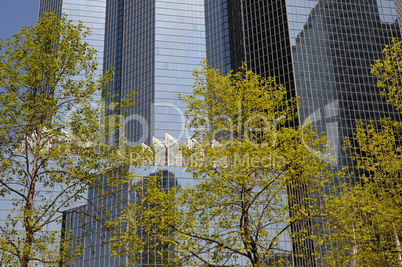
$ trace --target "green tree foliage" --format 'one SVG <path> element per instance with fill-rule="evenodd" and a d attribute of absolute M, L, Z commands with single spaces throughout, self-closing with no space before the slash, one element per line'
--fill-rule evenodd
<path fill-rule="evenodd" d="M 181 148 L 186 158 L 187 169 L 194 177 L 194 184 L 162 188 L 160 175 L 149 177 L 134 188 L 137 198 L 124 211 L 119 219 L 108 224 L 116 229 L 111 248 L 115 255 L 129 255 L 132 265 L 146 254 L 154 256 L 148 258 L 150 264 L 157 263 L 167 266 L 245 266 L 286 265 L 292 256 L 290 242 L 285 246 L 284 241 L 294 238 L 302 242 L 310 238 L 309 221 L 318 214 L 315 204 L 322 185 L 331 175 L 326 169 L 325 163 L 310 153 L 304 144 L 319 151 L 326 149 L 323 137 L 315 138 L 315 132 L 311 128 L 285 127 L 293 122 L 296 116 L 294 111 L 298 103 L 297 99 L 286 99 L 285 87 L 276 84 L 273 78 L 264 79 L 243 67 L 240 71 L 222 76 L 218 70 L 207 67 L 194 72 L 196 82 L 192 94 L 179 96 L 181 100 L 188 105 L 187 116 L 190 122 L 188 126 L 195 134 L 191 146 Z M 305 224 L 300 231 L 291 233 L 292 226 Z"/>
<path fill-rule="evenodd" d="M 97 62 L 94 56 L 96 51 L 83 41 L 90 32 L 81 24 L 75 25 L 64 16 L 58 17 L 52 13 L 47 13 L 32 27 L 24 27 L 10 39 L 0 41 L 0 201 L 2 205 L 2 216 L 7 203 L 10 211 L 4 223 L 0 224 L 0 266 L 33 266 L 37 264 L 56 266 L 61 258 L 68 252 L 68 232 L 65 241 L 59 247 L 60 235 L 60 227 L 53 227 L 61 224 L 61 212 L 70 207 L 76 201 L 82 200 L 89 186 L 95 187 L 102 177 L 108 176 L 113 181 L 111 173 L 136 162 L 129 156 L 138 152 L 138 148 L 125 148 L 124 154 L 120 146 L 110 147 L 102 142 L 105 138 L 100 122 L 108 120 L 102 117 L 100 103 L 101 92 L 111 77 L 110 72 L 100 77 L 96 76 Z"/>
<path fill-rule="evenodd" d="M 354 137 L 354 142 L 347 139 L 345 147 L 346 151 L 355 163 L 356 169 L 362 174 L 358 176 L 359 182 L 353 185 L 349 184 L 343 187 L 340 193 L 328 198 L 326 210 L 329 216 L 328 227 L 332 234 L 326 237 L 336 246 L 326 255 L 326 259 L 331 266 L 345 266 L 351 264 L 358 266 L 402 266 L 401 249 L 399 241 L 402 236 L 402 178 L 401 174 L 402 164 L 402 150 L 401 143 L 402 125 L 400 121 L 393 121 L 389 118 L 381 120 L 380 127 L 375 127 L 374 123 L 357 122 L 357 128 Z M 382 95 L 387 97 L 388 102 L 393 104 L 397 110 L 402 111 L 401 102 L 402 98 L 401 79 L 402 60 L 401 62 L 402 42 L 393 41 L 393 45 L 384 49 L 384 60 L 377 60 L 372 67 L 372 72 L 378 79 L 378 87 L 382 89 Z M 353 253 L 352 247 L 354 242 L 356 249 Z"/>

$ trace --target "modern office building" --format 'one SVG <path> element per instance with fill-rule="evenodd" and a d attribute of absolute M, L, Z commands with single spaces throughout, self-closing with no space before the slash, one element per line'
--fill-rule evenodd
<path fill-rule="evenodd" d="M 401 121 L 400 114 L 380 96 L 380 90 L 376 85 L 376 79 L 370 72 L 371 66 L 376 59 L 381 59 L 384 46 L 391 43 L 392 38 L 401 38 L 399 21 L 402 5 L 400 1 L 384 0 L 360 0 L 356 1 L 340 0 L 275 0 L 271 1 L 257 0 L 205 0 L 206 18 L 207 57 L 212 67 L 219 68 L 223 72 L 238 68 L 242 61 L 246 61 L 249 68 L 262 76 L 275 76 L 278 82 L 287 88 L 289 96 L 299 96 L 301 105 L 298 111 L 299 117 L 295 124 L 302 126 L 308 124 L 309 119 L 319 132 L 326 132 L 329 148 L 327 154 L 333 156 L 334 161 L 329 162 L 337 169 L 347 166 L 357 174 L 357 170 L 353 168 L 353 162 L 342 152 L 343 138 L 353 136 L 357 120 L 367 121 L 377 121 L 383 117 L 391 117 Z M 301 244 L 294 240 L 294 248 L 300 247 L 309 255 L 314 251 L 326 250 L 324 246 L 318 247 L 311 242 Z M 305 266 L 311 264 L 301 259 L 293 263 L 298 266 Z"/>
<path fill-rule="evenodd" d="M 96 58 L 98 61 L 98 67 L 95 73 L 100 76 L 103 72 L 104 38 L 105 26 L 106 4 L 106 0 L 39 0 L 39 18 L 45 12 L 52 11 L 56 13 L 59 17 L 62 13 L 67 15 L 67 19 L 72 20 L 74 24 L 81 22 L 90 30 L 91 34 L 85 40 L 89 45 L 97 50 Z M 86 201 L 82 199 L 73 203 L 73 208 L 68 214 L 76 219 L 76 224 L 69 226 L 70 228 L 75 229 L 74 236 L 75 240 L 80 240 L 80 238 L 85 232 L 86 228 L 79 225 L 77 225 L 77 222 L 81 220 L 82 215 L 87 209 Z M 60 231 L 62 231 L 62 225 L 58 223 L 58 225 L 53 226 Z M 65 214 L 63 219 L 63 226 L 65 223 Z"/>
<path fill-rule="evenodd" d="M 136 92 L 135 105 L 128 113 L 133 116 L 127 122 L 127 138 L 129 142 L 142 142 L 150 145 L 152 137 L 163 139 L 165 131 L 182 140 L 186 139 L 188 135 L 184 132 L 183 115 L 182 111 L 184 107 L 177 98 L 177 93 L 191 93 L 193 81 L 192 72 L 206 56 L 205 51 L 205 38 L 203 1 L 172 1 L 164 0 L 142 1 L 120 1 L 107 1 L 107 13 L 105 43 L 105 67 L 114 66 L 115 70 L 115 78 L 106 89 L 123 97 L 130 92 Z"/>
<path fill-rule="evenodd" d="M 177 158 L 179 144 L 187 140 L 189 134 L 185 129 L 184 113 L 185 107 L 177 98 L 178 93 L 187 94 L 191 92 L 194 81 L 192 74 L 194 69 L 198 68 L 201 61 L 206 58 L 204 15 L 204 0 L 144 0 L 140 1 L 108 0 L 106 4 L 105 37 L 104 70 L 113 65 L 115 74 L 112 82 L 108 84 L 107 91 L 116 97 L 114 102 L 135 91 L 135 106 L 129 110 L 124 124 L 126 144 L 155 144 L 158 152 L 155 166 L 145 169 L 132 169 L 140 177 L 147 177 L 154 174 L 157 170 L 162 170 L 164 186 L 168 187 L 179 183 L 188 184 L 191 177 Z M 65 229 L 71 230 L 73 236 L 78 238 L 84 236 L 82 240 L 85 250 L 72 266 L 119 266 L 128 262 L 127 257 L 111 258 L 108 244 L 103 243 L 108 240 L 108 232 L 104 230 L 99 207 L 109 207 L 112 216 L 118 216 L 120 209 L 134 197 L 125 190 L 118 192 L 122 204 L 116 204 L 116 198 L 110 197 L 100 198 L 95 190 L 90 189 L 88 197 L 89 201 L 87 205 L 65 212 Z M 121 134 L 117 128 L 108 132 L 113 134 L 106 141 L 111 144 L 119 140 Z M 106 103 L 106 114 L 113 115 L 119 111 L 110 103 Z M 150 259 L 147 254 L 142 254 L 139 262 L 140 266 L 148 266 Z M 89 216 L 80 216 L 85 213 Z"/>
<path fill-rule="evenodd" d="M 81 1 L 73 0 L 39 0 L 39 17 L 45 12 L 52 11 L 59 15 L 63 13 L 67 15 L 67 18 L 77 23 L 80 21 L 91 30 L 91 35 L 85 40 L 89 45 L 97 50 L 96 58 L 98 59 L 98 66 L 97 73 L 102 75 L 103 65 L 104 43 L 105 17 L 106 9 L 106 0 L 79 0 Z"/>
<path fill-rule="evenodd" d="M 115 75 L 113 82 L 109 84 L 107 90 L 120 98 L 131 92 L 136 92 L 136 105 L 130 110 L 126 125 L 126 135 L 128 143 L 159 144 L 161 153 L 166 156 L 177 147 L 178 143 L 186 140 L 189 134 L 184 129 L 183 105 L 177 100 L 177 93 L 191 93 L 193 81 L 192 72 L 206 56 L 212 67 L 220 69 L 222 73 L 237 69 L 245 60 L 249 68 L 262 76 L 275 76 L 278 82 L 287 88 L 289 96 L 300 96 L 299 118 L 294 124 L 303 126 L 310 120 L 320 132 L 326 132 L 330 145 L 328 152 L 336 159 L 330 163 L 337 168 L 348 166 L 353 168 L 353 164 L 342 152 L 342 139 L 353 136 L 356 120 L 371 121 L 388 116 L 401 120 L 400 116 L 380 95 L 374 76 L 370 74 L 371 64 L 382 56 L 382 48 L 401 35 L 398 19 L 401 2 L 391 0 L 271 0 L 149 0 L 133 1 L 119 0 L 97 1 L 42 1 L 41 10 L 52 8 L 58 12 L 70 10 L 71 14 L 84 21 L 93 22 L 92 17 L 81 8 L 74 9 L 79 5 L 106 3 L 105 28 L 104 69 L 114 65 Z M 127 263 L 127 258 L 111 259 L 108 247 L 101 243 L 108 238 L 100 222 L 93 220 L 97 200 L 106 205 L 113 199 L 96 200 L 96 193 L 90 190 L 89 195 L 92 204 L 65 213 L 66 228 L 73 230 L 73 236 L 82 236 L 84 222 L 90 229 L 97 229 L 83 239 L 86 250 L 73 266 L 116 266 Z M 167 157 L 156 168 L 162 169 L 168 185 L 179 183 L 187 184 L 191 176 Z M 293 246 L 302 249 L 309 254 L 325 249 L 309 241 L 300 243 L 294 239 Z M 315 258 L 305 259 L 294 259 L 294 266 L 316 266 Z M 136 170 L 141 177 L 146 177 L 156 170 Z M 120 134 L 117 130 L 108 142 L 112 143 L 119 139 Z M 119 112 L 106 102 L 107 112 L 112 113 Z M 93 214 L 83 219 L 75 215 L 81 212 Z M 143 256 L 140 262 L 146 266 L 148 258 Z"/>
<path fill-rule="evenodd" d="M 92 35 L 86 41 L 98 51 L 97 57 L 99 64 L 98 73 L 102 74 L 103 56 L 104 32 L 105 9 L 106 1 L 98 0 L 84 0 L 80 1 L 68 0 L 39 0 L 39 17 L 45 12 L 52 10 L 57 14 L 66 13 L 69 19 L 73 20 L 74 22 L 83 21 L 86 26 L 92 28 Z M 0 198 L 0 226 L 2 230 L 1 234 L 6 237 L 8 231 L 14 235 L 14 234 L 20 238 L 14 231 L 18 231 L 23 229 L 22 220 L 13 220 L 17 222 L 14 226 L 6 216 L 17 218 L 18 213 L 16 204 L 21 202 L 16 200 L 22 197 L 15 193 L 10 194 L 2 194 Z M 61 203 L 60 197 L 57 201 L 58 194 L 62 192 L 63 188 L 57 184 L 50 187 L 40 181 L 36 181 L 36 185 L 35 192 L 40 195 L 36 197 L 33 205 L 45 207 L 54 201 L 57 203 Z M 51 237 L 55 232 L 60 233 L 62 226 L 59 219 L 55 219 L 61 215 L 59 215 L 52 218 L 51 222 L 45 225 L 43 231 L 47 231 Z M 29 185 L 18 187 L 18 179 L 14 184 L 16 189 L 23 191 L 28 189 Z M 5 263 L 4 260 L 8 256 L 4 256 L 2 250 L 0 257 L 0 264 L 2 267 Z M 54 249 L 58 247 L 58 244 L 49 244 L 49 249 Z M 83 202 L 75 202 L 70 206 L 76 206 L 84 204 Z M 41 252 L 46 253 L 47 248 L 43 247 Z M 44 211 L 42 220 L 47 217 Z M 27 161 L 31 160 L 29 155 L 26 159 Z M 35 237 L 41 238 L 40 233 Z M 60 237 L 57 233 L 55 239 Z M 36 255 L 38 259 L 41 255 Z M 31 166 L 28 162 L 27 167 Z M 49 166 L 52 164 L 48 162 Z"/>
<path fill-rule="evenodd" d="M 275 76 L 280 84 L 284 84 L 291 95 L 298 95 L 301 100 L 301 106 L 299 120 L 301 126 L 309 116 L 315 122 L 323 120 L 319 127 L 326 129 L 333 117 L 338 117 L 340 135 L 349 136 L 357 119 L 365 121 L 376 120 L 385 116 L 395 116 L 393 109 L 380 97 L 374 76 L 370 74 L 371 64 L 382 57 L 382 49 L 394 38 L 400 37 L 400 33 L 395 2 L 386 0 L 356 1 L 333 0 L 321 1 L 230 1 L 206 0 L 207 57 L 211 65 L 224 71 L 237 68 L 242 61 L 246 61 L 250 69 L 263 76 Z M 336 151 L 337 159 L 334 164 L 347 164 L 340 151 Z M 325 114 L 319 114 L 321 109 Z"/>

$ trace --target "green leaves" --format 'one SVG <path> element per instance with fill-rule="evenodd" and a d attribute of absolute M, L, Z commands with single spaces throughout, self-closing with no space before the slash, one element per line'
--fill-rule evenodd
<path fill-rule="evenodd" d="M 190 251 L 188 244 L 198 244 L 197 248 L 203 248 L 191 253 L 198 255 L 193 260 L 194 264 L 235 265 L 241 257 L 250 266 L 260 266 L 276 257 L 276 264 L 285 264 L 292 252 L 283 247 L 284 242 L 290 242 L 292 237 L 309 238 L 307 232 L 291 233 L 290 228 L 295 224 L 311 220 L 317 212 L 313 207 L 317 199 L 311 196 L 320 194 L 320 187 L 331 177 L 324 162 L 310 154 L 303 141 L 318 149 L 325 147 L 325 139 L 318 137 L 312 129 L 285 127 L 294 120 L 296 115 L 297 99 L 286 99 L 286 91 L 284 87 L 276 84 L 273 78 L 264 79 L 247 70 L 244 64 L 242 69 L 237 73 L 223 76 L 216 70 L 206 67 L 194 74 L 197 79 L 193 95 L 180 96 L 189 108 L 186 114 L 190 121 L 189 127 L 194 129 L 200 145 L 184 151 L 188 164 L 187 170 L 191 171 L 197 182 L 194 187 L 188 188 L 182 193 L 188 201 L 182 207 L 194 219 L 189 223 L 192 233 L 184 230 L 182 248 Z M 302 203 L 311 203 L 309 209 L 297 201 L 299 193 L 306 197 Z"/>
<path fill-rule="evenodd" d="M 353 161 L 356 172 L 353 181 L 338 188 L 333 188 L 333 194 L 326 198 L 325 211 L 329 219 L 325 226 L 329 233 L 323 236 L 328 243 L 333 245 L 324 256 L 323 260 L 332 266 L 345 266 L 351 264 L 366 266 L 397 266 L 402 264 L 399 241 L 402 234 L 402 197 L 401 192 L 402 184 L 401 169 L 402 163 L 401 132 L 401 122 L 394 121 L 390 118 L 384 118 L 378 123 L 364 123 L 358 120 L 354 139 L 345 139 L 345 150 Z M 393 44 L 384 49 L 384 60 L 376 60 L 371 71 L 378 79 L 377 86 L 383 90 L 382 95 L 386 97 L 388 102 L 393 104 L 397 110 L 401 111 L 401 97 L 402 93 L 401 84 L 401 43 L 393 39 Z M 357 253 L 353 252 L 352 246 L 353 242 L 356 246 Z"/>
<path fill-rule="evenodd" d="M 69 251 L 69 245 L 75 242 L 67 229 L 60 245 L 64 249 L 62 254 L 58 245 L 61 238 L 60 228 L 63 211 L 83 202 L 88 188 L 94 189 L 99 197 L 105 197 L 121 185 L 121 181 L 129 181 L 133 175 L 127 171 L 128 166 L 138 166 L 150 155 L 137 146 L 129 147 L 122 142 L 121 146 L 110 146 L 104 143 L 106 126 L 102 124 L 112 120 L 121 121 L 124 115 L 110 117 L 105 115 L 103 92 L 105 86 L 111 79 L 111 69 L 99 77 L 96 73 L 98 64 L 95 55 L 96 51 L 84 41 L 90 31 L 81 23 L 75 24 L 68 20 L 65 15 L 58 17 L 53 13 L 45 13 L 35 26 L 23 28 L 10 39 L 0 42 L 0 148 L 2 152 L 0 156 L 0 183 L 1 201 L 12 200 L 11 214 L 8 218 L 6 225 L 0 227 L 0 252 L 2 256 L 2 264 L 26 266 L 42 263 L 57 265 L 62 258 L 66 264 L 79 252 Z M 124 109 L 133 105 L 133 99 L 131 94 L 120 103 L 113 103 L 115 107 Z M 77 240 L 76 248 L 82 248 L 82 244 Z M 55 230 L 43 231 L 48 228 Z"/>
<path fill-rule="evenodd" d="M 222 76 L 217 70 L 206 67 L 193 73 L 196 78 L 193 94 L 179 96 L 188 107 L 186 114 L 189 120 L 189 128 L 194 131 L 196 140 L 191 147 L 181 149 L 187 165 L 187 171 L 192 173 L 194 180 L 191 186 L 161 188 L 153 177 L 146 178 L 143 188 L 136 188 L 136 202 L 124 210 L 124 215 L 109 224 L 117 229 L 122 229 L 115 241 L 125 240 L 112 248 L 116 255 L 130 255 L 134 265 L 139 258 L 139 254 L 148 251 L 157 255 L 150 264 L 158 263 L 164 266 L 261 266 L 268 264 L 285 265 L 292 256 L 290 241 L 293 237 L 309 239 L 308 231 L 291 233 L 290 229 L 297 223 L 306 223 L 319 213 L 313 208 L 316 201 L 322 185 L 331 177 L 324 162 L 310 154 L 308 149 L 303 145 L 303 140 L 316 149 L 325 147 L 323 137 L 317 137 L 312 129 L 286 127 L 296 116 L 297 99 L 286 99 L 285 87 L 276 84 L 273 78 L 264 79 L 246 69 L 245 64 L 240 71 Z M 301 191 L 304 200 L 299 202 Z"/>
<path fill-rule="evenodd" d="M 232 72 L 224 76 L 220 75 L 218 70 L 206 68 L 200 70 L 196 70 L 193 75 L 196 79 L 193 94 L 187 95 L 179 95 L 179 99 L 186 103 L 189 107 L 185 114 L 191 119 L 188 127 L 195 130 L 194 138 L 200 139 L 218 140 L 220 135 L 228 135 L 232 138 L 242 139 L 246 136 L 250 140 L 257 137 L 249 131 L 254 128 L 260 128 L 264 131 L 269 131 L 268 134 L 275 132 L 276 128 L 293 118 L 295 114 L 294 108 L 297 103 L 296 99 L 285 100 L 286 92 L 284 87 L 276 84 L 273 78 L 264 79 L 253 73 L 247 70 L 244 64 L 240 71 L 236 73 Z"/>
<path fill-rule="evenodd" d="M 402 111 L 402 105 L 401 82 L 402 60 L 402 41 L 398 41 L 394 38 L 391 46 L 386 46 L 383 51 L 384 56 L 384 60 L 376 60 L 375 64 L 372 67 L 371 73 L 375 75 L 378 78 L 377 85 L 379 88 L 383 89 L 382 96 L 386 96 L 388 102 L 393 104 L 398 111 Z"/>
<path fill-rule="evenodd" d="M 162 172 L 158 172 L 133 185 L 131 189 L 133 198 L 126 208 L 122 209 L 122 214 L 116 220 L 112 220 L 106 223 L 106 227 L 111 231 L 110 247 L 112 252 L 115 256 L 122 255 L 127 255 L 133 265 L 141 258 L 147 258 L 149 262 L 163 262 L 169 266 L 175 262 L 174 255 L 171 254 L 176 243 L 176 235 L 172 229 L 176 225 L 180 219 L 180 212 L 176 209 L 177 205 L 176 200 L 176 193 L 179 188 L 173 188 L 169 190 L 165 190 L 161 188 L 163 177 Z"/>

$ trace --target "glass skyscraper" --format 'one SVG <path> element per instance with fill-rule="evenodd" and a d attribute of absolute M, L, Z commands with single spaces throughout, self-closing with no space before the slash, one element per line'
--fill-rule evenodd
<path fill-rule="evenodd" d="M 95 73 L 99 75 L 103 73 L 104 36 L 105 26 L 106 0 L 40 0 L 39 7 L 39 18 L 44 12 L 53 11 L 59 16 L 63 13 L 67 15 L 67 19 L 72 20 L 74 23 L 83 22 L 84 26 L 90 29 L 91 33 L 85 40 L 89 45 L 97 50 L 96 58 L 98 61 L 98 67 Z M 79 223 L 82 219 L 81 213 L 82 214 L 87 211 L 86 201 L 82 200 L 78 202 L 74 203 L 75 208 L 65 212 L 63 215 L 63 225 L 55 225 L 55 229 L 60 229 L 63 227 L 72 230 L 72 234 L 75 240 L 80 240 L 81 236 L 86 232 L 86 227 Z M 71 220 L 74 223 L 68 224 Z"/>
<path fill-rule="evenodd" d="M 193 70 L 199 67 L 200 62 L 206 58 L 204 4 L 203 0 L 145 0 L 140 1 L 108 0 L 106 3 L 104 69 L 114 66 L 114 80 L 108 84 L 106 90 L 118 100 L 130 93 L 135 92 L 135 105 L 130 109 L 124 122 L 127 145 L 138 144 L 155 145 L 157 152 L 155 166 L 147 168 L 131 170 L 144 179 L 160 170 L 162 171 L 164 187 L 175 186 L 178 182 L 187 186 L 192 178 L 187 172 L 178 158 L 179 146 L 188 140 L 189 134 L 185 129 L 184 106 L 177 98 L 178 93 L 187 94 L 191 93 L 194 82 L 192 75 Z M 88 193 L 89 204 L 64 212 L 64 225 L 76 239 L 82 238 L 82 244 L 85 248 L 82 254 L 76 260 L 73 266 L 118 266 L 127 262 L 127 257 L 112 259 L 108 245 L 103 243 L 108 240 L 108 234 L 103 227 L 102 214 L 99 214 L 100 206 L 108 208 L 111 216 L 117 216 L 121 208 L 135 196 L 124 190 L 118 192 L 121 203 L 116 203 L 116 197 L 99 197 L 96 190 L 90 189 Z M 121 139 L 120 129 L 115 129 L 106 141 L 111 144 Z M 106 105 L 106 113 L 112 115 L 119 111 L 109 101 Z M 147 266 L 150 258 L 144 253 L 139 262 L 140 266 Z M 89 216 L 80 216 L 85 213 Z"/>
<path fill-rule="evenodd" d="M 401 34 L 399 28 L 396 4 L 401 4 L 397 1 L 382 0 L 358 1 L 335 0 L 315 1 L 310 0 L 298 1 L 286 0 L 276 1 L 254 1 L 206 0 L 206 15 L 207 51 L 209 63 L 214 67 L 225 71 L 238 68 L 242 61 L 246 61 L 249 68 L 262 76 L 275 76 L 278 82 L 284 85 L 291 96 L 299 96 L 301 101 L 298 124 L 303 125 L 309 117 L 319 130 L 327 132 L 329 140 L 334 141 L 332 153 L 335 157 L 334 166 L 346 166 L 350 164 L 340 150 L 341 142 L 336 141 L 352 135 L 356 120 L 371 121 L 387 116 L 399 118 L 392 106 L 386 103 L 385 99 L 381 98 L 375 77 L 369 73 L 375 59 L 382 59 L 382 50 L 386 44 L 390 44 L 392 38 L 399 38 Z"/>
<path fill-rule="evenodd" d="M 225 71 L 238 68 L 242 61 L 246 61 L 249 68 L 261 76 L 275 76 L 277 81 L 285 86 L 289 96 L 296 96 L 300 97 L 299 117 L 295 124 L 302 126 L 312 123 L 319 133 L 325 131 L 329 145 L 329 150 L 321 156 L 331 155 L 335 161 L 328 162 L 336 169 L 346 167 L 358 174 L 351 161 L 342 151 L 344 137 L 353 137 L 357 119 L 364 122 L 377 121 L 385 116 L 401 121 L 400 114 L 380 96 L 380 90 L 376 85 L 376 79 L 370 72 L 372 64 L 378 59 L 383 59 L 382 50 L 392 39 L 401 37 L 400 26 L 397 19 L 401 17 L 402 5 L 400 1 L 384 0 L 275 0 L 271 1 L 257 0 L 206 0 L 206 28 L 208 61 L 214 67 Z M 301 246 L 310 252 L 326 248 L 316 248 L 312 242 L 301 244 L 294 242 L 293 246 Z M 295 260 L 294 265 L 305 266 L 307 262 Z"/>
<path fill-rule="evenodd" d="M 104 70 L 113 65 L 115 73 L 113 81 L 108 85 L 107 91 L 120 97 L 135 91 L 135 106 L 130 110 L 125 124 L 128 143 L 156 144 L 162 158 L 154 170 L 134 170 L 142 177 L 146 177 L 161 168 L 167 186 L 179 183 L 187 184 L 191 177 L 179 164 L 169 161 L 168 155 L 174 151 L 180 141 L 185 141 L 189 134 L 184 129 L 183 105 L 177 100 L 177 93 L 191 93 L 193 83 L 192 72 L 206 56 L 210 65 L 224 73 L 238 68 L 244 60 L 250 69 L 262 76 L 275 76 L 278 82 L 287 88 L 289 96 L 298 96 L 300 100 L 299 116 L 295 124 L 302 126 L 311 121 L 319 132 L 326 132 L 330 148 L 327 153 L 333 156 L 334 161 L 329 162 L 336 168 L 349 167 L 353 170 L 353 164 L 342 152 L 342 139 L 353 136 L 356 120 L 369 121 L 388 116 L 401 121 L 400 115 L 380 95 L 374 76 L 370 74 L 371 64 L 382 57 L 382 49 L 394 38 L 400 38 L 401 34 L 398 19 L 402 14 L 402 5 L 400 1 L 386 0 L 223 0 L 143 0 L 139 1 L 113 0 L 103 1 L 41 0 L 41 10 L 49 9 L 70 14 L 75 18 L 92 23 L 102 16 L 86 12 L 98 10 L 105 20 Z M 102 224 L 93 220 L 95 210 L 88 205 L 64 213 L 66 228 L 73 230 L 73 235 L 79 237 L 85 231 L 84 224 L 92 229 L 98 229 L 85 237 L 83 242 L 87 247 L 74 266 L 115 266 L 126 263 L 126 258 L 111 259 L 107 245 L 102 245 L 102 237 L 107 239 L 107 233 L 102 230 Z M 91 189 L 88 198 L 94 203 L 100 201 L 118 211 L 111 198 L 99 200 Z M 299 244 L 295 240 L 292 246 L 303 246 L 310 253 L 320 249 L 311 242 Z M 306 261 L 295 259 L 294 266 L 307 266 Z M 107 142 L 117 141 L 120 133 L 116 131 Z M 106 102 L 107 112 L 112 114 L 118 111 Z M 83 219 L 77 216 L 81 211 L 92 215 Z M 93 40 L 103 42 L 102 36 L 92 35 Z M 140 262 L 146 266 L 148 260 L 144 256 Z M 132 197 L 126 193 L 127 202 Z M 106 12 L 99 9 L 102 4 Z M 80 5 L 92 8 L 87 10 Z M 87 26 L 97 28 L 96 24 Z"/>
<path fill-rule="evenodd" d="M 97 50 L 96 56 L 98 60 L 98 66 L 97 73 L 102 74 L 103 63 L 104 45 L 105 14 L 106 12 L 106 0 L 40 0 L 39 9 L 39 16 L 48 11 L 52 11 L 59 15 L 63 13 L 67 15 L 67 18 L 77 23 L 80 21 L 91 30 L 91 35 L 85 40 L 89 45 Z"/>
<path fill-rule="evenodd" d="M 131 92 L 136 92 L 135 105 L 128 113 L 132 117 L 126 121 L 127 138 L 129 142 L 150 144 L 152 137 L 163 139 L 165 131 L 182 140 L 186 139 L 187 135 L 184 131 L 184 123 L 182 116 L 183 106 L 177 98 L 178 93 L 191 93 L 194 80 L 192 76 L 193 69 L 206 57 L 205 50 L 204 8 L 202 0 L 191 1 L 165 0 L 141 1 L 107 1 L 107 14 L 105 40 L 105 67 L 114 66 L 115 74 L 113 82 L 109 84 L 107 90 L 122 97 Z M 115 112 L 112 108 L 109 112 Z"/>

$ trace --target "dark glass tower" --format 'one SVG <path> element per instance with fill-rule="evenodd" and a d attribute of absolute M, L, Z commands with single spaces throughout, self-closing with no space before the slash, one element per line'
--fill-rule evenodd
<path fill-rule="evenodd" d="M 285 85 L 290 95 L 299 96 L 301 101 L 298 124 L 303 125 L 309 117 L 321 131 L 326 131 L 330 140 L 339 139 L 352 135 L 356 120 L 371 121 L 387 116 L 399 118 L 398 114 L 380 96 L 374 76 L 370 74 L 371 66 L 375 60 L 382 58 L 382 50 L 386 44 L 390 44 L 392 38 L 400 37 L 400 32 L 395 3 L 391 0 L 367 0 L 355 1 L 337 0 L 315 1 L 306 0 L 302 1 L 287 0 L 263 1 L 206 0 L 207 57 L 212 67 L 219 68 L 224 72 L 238 67 L 242 61 L 246 61 L 250 69 L 262 76 L 275 76 L 278 82 Z M 336 161 L 332 164 L 336 166 L 345 166 L 349 164 L 339 148 L 332 152 Z M 335 143 L 334 147 L 340 147 L 341 143 Z"/>
<path fill-rule="evenodd" d="M 350 159 L 342 151 L 344 137 L 353 137 L 357 120 L 368 121 L 377 121 L 383 117 L 391 117 L 401 121 L 399 113 L 380 96 L 380 90 L 376 86 L 376 79 L 370 72 L 371 66 L 376 59 L 381 59 L 384 46 L 391 43 L 391 38 L 400 38 L 401 34 L 398 19 L 402 10 L 401 1 L 383 0 L 360 0 L 356 1 L 338 0 L 274 0 L 270 1 L 260 0 L 206 0 L 206 18 L 207 56 L 210 64 L 224 73 L 231 69 L 236 69 L 242 61 L 246 61 L 249 68 L 261 76 L 275 76 L 277 81 L 287 88 L 289 96 L 298 96 L 300 100 L 299 116 L 295 124 L 302 126 L 312 122 L 319 132 L 326 132 L 329 148 L 327 153 L 317 154 L 323 156 L 330 155 L 335 159 L 329 163 L 336 168 L 348 167 L 357 174 Z M 301 244 L 294 240 L 293 245 L 296 250 L 301 246 L 309 253 L 326 247 L 315 247 L 312 242 Z M 295 260 L 294 264 L 298 266 L 309 265 L 303 260 Z"/>

